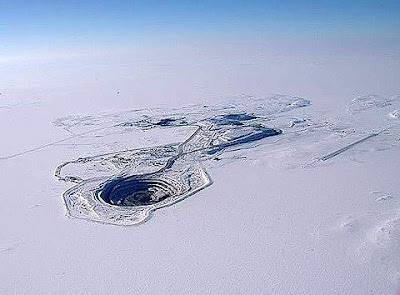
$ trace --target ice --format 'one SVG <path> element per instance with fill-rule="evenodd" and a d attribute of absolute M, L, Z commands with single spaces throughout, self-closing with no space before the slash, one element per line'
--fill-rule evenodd
<path fill-rule="evenodd" d="M 390 117 L 394 119 L 400 118 L 400 112 L 399 110 L 395 110 L 389 114 Z"/>
<path fill-rule="evenodd" d="M 279 114 L 310 103 L 303 99 L 280 96 L 267 99 L 246 100 L 253 112 L 257 112 L 259 116 L 249 113 L 233 113 L 234 108 L 226 106 L 214 106 L 211 113 L 203 107 L 195 106 L 176 117 L 169 115 L 158 120 L 156 115 L 150 116 L 144 110 L 127 124 L 125 116 L 131 112 L 109 116 L 117 121 L 109 122 L 112 127 L 99 130 L 111 136 L 118 131 L 120 127 L 135 127 L 145 131 L 154 128 L 191 127 L 196 130 L 184 141 L 177 145 L 166 145 L 133 150 L 129 150 L 82 158 L 64 163 L 57 167 L 55 175 L 58 179 L 78 184 L 63 194 L 69 216 L 118 225 L 129 225 L 138 224 L 149 219 L 153 211 L 173 204 L 203 189 L 212 183 L 210 176 L 203 168 L 209 160 L 228 149 L 241 147 L 271 136 L 279 135 L 283 131 L 263 126 L 269 121 L 265 116 L 272 116 L 271 108 Z M 104 125 L 102 118 L 78 117 L 68 117 L 54 121 L 57 127 L 68 127 L 70 132 L 80 126 Z M 236 104 L 235 107 L 242 110 L 249 107 Z M 215 114 L 228 111 L 233 112 L 220 115 Z M 190 118 L 190 124 L 183 119 Z M 95 136 L 96 133 L 89 132 L 90 136 Z"/>
<path fill-rule="evenodd" d="M 340 51 L 335 49 L 304 51 L 295 46 L 276 46 L 271 39 L 268 44 L 224 44 L 217 53 L 214 47 L 206 50 L 199 39 L 185 54 L 175 42 L 171 50 L 178 56 L 174 59 L 161 48 L 151 48 L 160 52 L 157 59 L 144 54 L 136 59 L 128 56 L 112 59 L 29 62 L 1 64 L 0 126 L 2 137 L 0 148 L 1 199 L 0 214 L 0 294 L 133 294 L 206 294 L 210 293 L 233 294 L 396 294 L 400 278 L 399 187 L 399 121 L 396 114 L 400 108 L 398 55 L 381 52 L 376 41 L 371 49 L 362 41 L 359 50 Z"/>

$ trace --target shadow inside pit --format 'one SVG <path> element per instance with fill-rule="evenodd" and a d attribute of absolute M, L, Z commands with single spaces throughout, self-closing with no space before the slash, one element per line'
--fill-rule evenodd
<path fill-rule="evenodd" d="M 141 179 L 133 176 L 126 178 L 119 178 L 113 179 L 105 183 L 96 193 L 96 195 L 107 203 L 119 206 L 140 206 L 151 205 L 162 201 L 174 195 L 175 190 L 171 185 L 164 181 L 159 179 Z"/>

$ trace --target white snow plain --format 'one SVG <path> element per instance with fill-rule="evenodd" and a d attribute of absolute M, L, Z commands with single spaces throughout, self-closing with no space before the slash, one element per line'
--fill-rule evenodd
<path fill-rule="evenodd" d="M 241 54 L 224 52 L 211 59 L 208 54 L 194 58 L 190 54 L 178 59 L 169 58 L 101 61 L 85 60 L 2 62 L 0 69 L 0 127 L 2 138 L 0 148 L 1 198 L 0 213 L 0 294 L 186 294 L 191 293 L 244 294 L 395 294 L 399 286 L 400 272 L 400 133 L 398 84 L 400 73 L 398 56 L 373 53 L 349 53 L 333 56 L 304 53 L 288 54 Z M 212 185 L 172 205 L 156 210 L 148 221 L 134 226 L 118 226 L 69 217 L 61 194 L 74 185 L 54 178 L 56 166 L 75 159 L 133 149 L 182 142 L 193 132 L 192 127 L 177 127 L 141 129 L 130 126 L 111 127 L 129 121 L 136 112 L 158 119 L 173 114 L 183 117 L 210 115 L 203 105 L 211 106 L 220 111 L 226 106 L 235 106 L 235 110 L 262 116 L 267 127 L 281 129 L 282 134 L 262 139 L 252 144 L 226 150 L 205 163 L 200 161 L 213 181 Z M 290 104 L 292 96 L 311 101 L 310 105 L 281 112 L 272 105 Z M 101 174 L 101 167 L 75 168 L 71 172 L 95 176 Z M 288 95 L 265 95 L 265 93 L 282 93 Z"/>

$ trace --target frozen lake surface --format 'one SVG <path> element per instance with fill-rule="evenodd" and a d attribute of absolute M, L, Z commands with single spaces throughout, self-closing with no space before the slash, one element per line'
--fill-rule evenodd
<path fill-rule="evenodd" d="M 213 77 L 203 74 L 198 88 L 191 89 L 194 67 L 177 63 L 175 75 L 154 65 L 140 75 L 129 71 L 127 66 L 109 72 L 122 74 L 102 80 L 109 68 L 100 63 L 86 68 L 82 66 L 45 64 L 39 69 L 47 75 L 37 77 L 25 69 L 22 79 L 11 66 L 0 68 L 5 84 L 12 85 L 0 93 L 0 130 L 3 139 L 0 149 L 1 196 L 0 217 L 0 294 L 72 294 L 145 293 L 180 294 L 202 293 L 237 294 L 249 293 L 262 294 L 396 294 L 400 276 L 400 192 L 399 188 L 400 146 L 399 96 L 385 93 L 397 88 L 391 81 L 399 75 L 389 63 L 372 76 L 361 70 L 355 81 L 341 75 L 351 59 L 333 63 L 316 65 L 299 58 L 296 63 L 270 63 L 276 77 L 261 75 L 265 66 L 224 65 L 239 75 L 232 85 L 226 82 L 223 69 Z M 304 76 L 320 83 L 327 92 L 308 88 Z M 300 74 L 285 89 L 283 73 L 293 76 L 288 67 Z M 302 95 L 263 95 L 269 88 Z M 199 64 L 199 71 L 220 71 L 206 64 Z M 90 80 L 92 68 L 100 80 Z M 379 91 L 385 80 L 389 83 L 385 91 Z M 186 84 L 179 77 L 188 78 L 190 83 Z M 379 96 L 368 93 L 383 92 Z"/>
<path fill-rule="evenodd" d="M 206 171 L 202 167 L 208 161 L 217 159 L 223 152 L 234 148 L 238 150 L 267 137 L 279 135 L 283 131 L 266 127 L 265 124 L 271 124 L 272 116 L 278 116 L 293 109 L 310 105 L 306 99 L 277 96 L 264 99 L 253 100 L 248 97 L 238 98 L 236 102 L 223 106 L 194 106 L 183 111 L 177 110 L 160 118 L 155 115 L 150 116 L 146 114 L 147 110 L 123 113 L 111 115 L 110 127 L 102 130 L 95 126 L 103 123 L 100 118 L 74 118 L 72 125 L 69 117 L 56 120 L 57 126 L 63 127 L 73 134 L 75 129 L 91 120 L 97 137 L 100 131 L 111 137 L 122 132 L 129 138 L 132 128 L 138 128 L 145 131 L 152 128 L 165 128 L 168 137 L 167 128 L 190 127 L 194 130 L 183 142 L 175 145 L 171 144 L 117 152 L 91 157 L 82 158 L 62 164 L 56 168 L 56 176 L 61 180 L 79 183 L 64 194 L 65 203 L 69 214 L 74 217 L 121 225 L 133 225 L 147 220 L 154 210 L 173 204 L 197 192 L 211 184 L 211 179 Z M 91 174 L 90 178 L 73 175 L 63 175 L 64 170 L 72 165 L 79 165 L 86 171 L 80 171 L 85 175 Z M 91 132 L 85 131 L 85 137 L 92 138 Z M 105 170 L 108 175 L 104 176 Z"/>

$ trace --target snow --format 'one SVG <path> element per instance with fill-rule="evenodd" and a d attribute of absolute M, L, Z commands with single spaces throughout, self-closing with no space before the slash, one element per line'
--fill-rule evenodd
<path fill-rule="evenodd" d="M 1 197 L 0 216 L 0 293 L 67 294 L 195 293 L 324 294 L 394 294 L 398 288 L 400 275 L 400 195 L 398 178 L 400 163 L 398 110 L 400 106 L 397 81 L 399 70 L 385 56 L 361 55 L 355 62 L 348 55 L 342 58 L 315 56 L 320 62 L 318 67 L 306 56 L 281 54 L 278 58 L 261 57 L 250 69 L 242 64 L 251 58 L 244 56 L 221 60 L 218 66 L 190 56 L 182 56 L 183 62 L 163 70 L 155 63 L 141 64 L 131 63 L 79 61 L 7 65 L 1 68 L 0 128 L 3 139 L 0 148 Z M 154 211 L 150 219 L 135 226 L 117 226 L 69 216 L 62 194 L 77 184 L 58 180 L 53 174 L 61 163 L 71 163 L 62 169 L 59 177 L 74 176 L 86 179 L 116 175 L 120 166 L 100 166 L 97 162 L 75 163 L 77 159 L 100 159 L 101 155 L 182 143 L 196 130 L 193 126 L 210 118 L 231 122 L 230 114 L 250 114 L 259 123 L 283 133 L 248 143 L 228 146 L 204 159 L 199 154 L 186 160 L 207 172 L 213 184 Z M 223 143 L 246 134 L 247 130 L 222 124 L 222 132 L 214 144 Z M 134 166 L 140 171 L 159 165 L 144 152 L 144 167 Z M 194 146 L 208 142 L 207 132 Z M 228 79 L 226 72 L 237 73 Z M 264 93 L 285 93 L 278 96 Z"/>
<path fill-rule="evenodd" d="M 400 118 L 400 112 L 399 110 L 395 110 L 388 115 L 394 119 Z"/>

